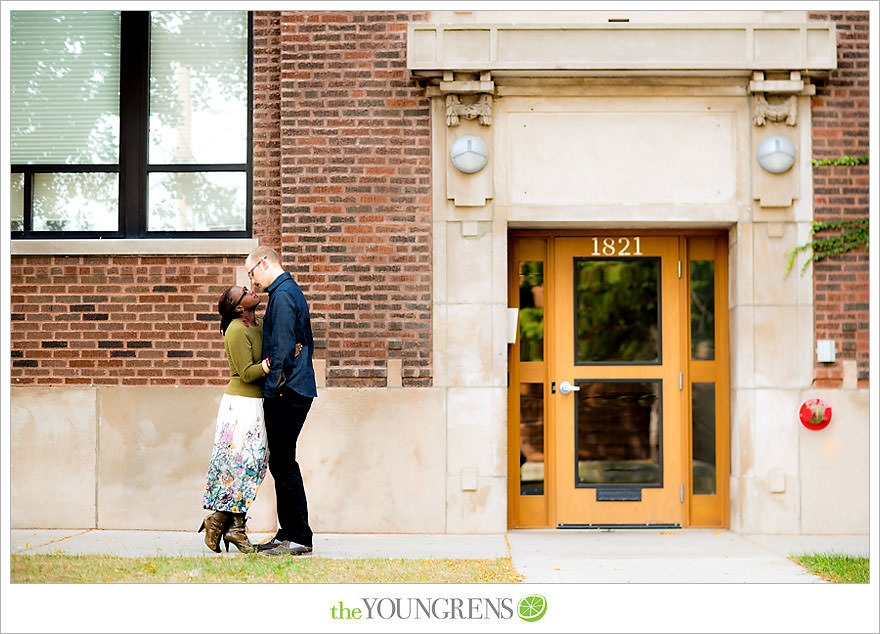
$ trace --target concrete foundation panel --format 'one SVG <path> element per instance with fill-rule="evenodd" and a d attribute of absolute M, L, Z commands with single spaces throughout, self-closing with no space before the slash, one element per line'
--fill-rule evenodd
<path fill-rule="evenodd" d="M 98 502 L 99 527 L 113 529 L 197 529 L 202 516 L 202 494 L 213 441 L 216 417 L 223 390 L 219 388 L 108 388 L 98 390 L 99 413 Z"/>
<path fill-rule="evenodd" d="M 30 389 L 13 390 L 12 526 L 16 528 L 71 528 L 196 530 L 203 516 L 202 497 L 222 388 L 154 388 Z M 315 532 L 445 532 L 446 519 L 446 445 L 444 391 L 439 389 L 353 389 L 334 388 L 320 390 L 299 440 L 298 453 L 310 506 L 310 520 Z M 249 530 L 268 531 L 276 528 L 274 482 L 268 473 L 249 512 Z"/>
<path fill-rule="evenodd" d="M 807 430 L 792 415 L 793 423 L 799 427 L 800 443 L 800 462 L 802 489 L 802 532 L 820 534 L 860 534 L 869 532 L 870 455 L 869 404 L 869 390 L 815 390 L 804 392 L 801 401 L 819 395 L 831 404 L 833 415 L 830 425 L 821 431 Z"/>
<path fill-rule="evenodd" d="M 308 499 L 311 527 L 318 532 L 445 532 L 445 417 L 443 391 L 436 389 L 353 389 L 337 388 L 320 392 L 312 407 L 298 444 L 298 459 L 301 465 Z"/>
<path fill-rule="evenodd" d="M 96 417 L 96 393 L 94 389 L 11 388 L 10 434 L 11 446 L 11 528 L 94 528 L 96 524 L 95 501 Z"/>

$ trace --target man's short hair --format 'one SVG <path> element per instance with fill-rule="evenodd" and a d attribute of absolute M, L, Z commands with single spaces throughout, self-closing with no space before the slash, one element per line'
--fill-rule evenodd
<path fill-rule="evenodd" d="M 254 263 L 262 258 L 266 259 L 268 263 L 280 266 L 282 264 L 279 256 L 275 250 L 267 246 L 258 246 L 248 256 L 247 261 Z"/>

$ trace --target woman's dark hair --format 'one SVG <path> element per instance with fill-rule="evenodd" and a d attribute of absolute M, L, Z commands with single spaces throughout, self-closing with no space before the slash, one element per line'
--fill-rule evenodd
<path fill-rule="evenodd" d="M 220 331 L 225 335 L 226 330 L 231 322 L 240 316 L 235 310 L 240 298 L 234 297 L 233 290 L 237 286 L 230 286 L 223 293 L 218 303 L 218 312 L 221 318 Z"/>

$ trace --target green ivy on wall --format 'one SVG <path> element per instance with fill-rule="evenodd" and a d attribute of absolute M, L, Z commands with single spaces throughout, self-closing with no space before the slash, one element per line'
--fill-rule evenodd
<path fill-rule="evenodd" d="M 843 221 L 819 222 L 813 221 L 810 234 L 811 238 L 810 242 L 799 246 L 789 252 L 789 258 L 785 273 L 786 277 L 793 266 L 796 255 L 800 252 L 810 249 L 811 253 L 801 270 L 802 275 L 811 262 L 817 262 L 833 256 L 840 255 L 863 246 L 868 247 L 869 231 L 869 217 L 865 216 Z M 868 164 L 868 155 L 856 157 L 846 156 L 835 159 L 812 159 L 812 166 L 819 166 L 864 165 Z M 816 237 L 816 235 L 825 232 L 835 232 L 831 235 Z"/>
<path fill-rule="evenodd" d="M 814 166 L 825 166 L 829 165 L 833 166 L 850 165 L 857 165 L 868 164 L 868 155 L 865 155 L 857 157 L 846 156 L 835 159 L 812 159 L 811 163 Z"/>
<path fill-rule="evenodd" d="M 801 272 L 805 271 L 810 262 L 817 262 L 835 255 L 840 255 L 864 245 L 868 245 L 869 217 L 861 217 L 852 220 L 828 222 L 812 222 L 811 237 L 821 232 L 828 231 L 840 231 L 840 233 L 831 236 L 816 238 L 805 244 L 797 247 L 789 253 L 789 259 L 785 274 L 787 276 L 793 265 L 796 254 L 807 249 L 811 249 L 812 253 L 803 266 Z"/>

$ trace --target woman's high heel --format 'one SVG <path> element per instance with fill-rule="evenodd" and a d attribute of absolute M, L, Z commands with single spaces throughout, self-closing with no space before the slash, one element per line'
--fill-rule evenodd
<path fill-rule="evenodd" d="M 256 551 L 256 547 L 249 541 L 246 532 L 246 518 L 245 514 L 232 514 L 232 523 L 223 535 L 223 541 L 228 553 L 230 543 L 234 544 L 241 552 L 248 553 L 252 553 Z"/>
<path fill-rule="evenodd" d="M 220 553 L 219 541 L 232 520 L 232 514 L 227 512 L 220 511 L 216 511 L 205 518 L 202 522 L 198 531 L 200 534 L 203 530 L 206 532 L 205 539 L 205 543 L 208 548 L 214 552 Z"/>

